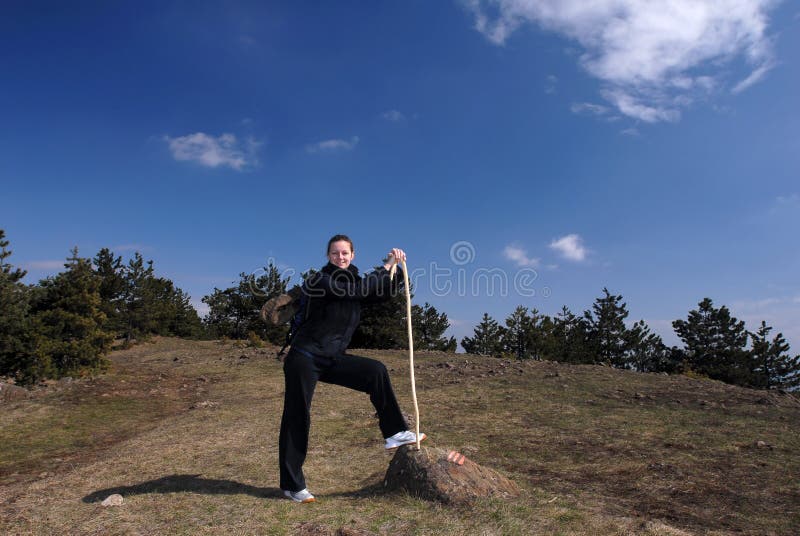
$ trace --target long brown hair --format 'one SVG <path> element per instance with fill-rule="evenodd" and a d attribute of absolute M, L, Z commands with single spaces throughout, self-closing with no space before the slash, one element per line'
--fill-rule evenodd
<path fill-rule="evenodd" d="M 326 252 L 326 257 L 330 253 L 330 249 L 331 245 L 335 242 L 342 241 L 346 241 L 350 245 L 351 253 L 354 253 L 354 248 L 352 240 L 346 235 L 342 234 L 335 234 L 328 242 Z"/>

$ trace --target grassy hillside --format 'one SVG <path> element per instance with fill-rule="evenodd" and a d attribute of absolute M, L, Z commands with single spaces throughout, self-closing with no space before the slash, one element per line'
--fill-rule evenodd
<path fill-rule="evenodd" d="M 314 399 L 311 450 L 305 468 L 309 486 L 319 499 L 314 505 L 297 505 L 281 498 L 277 485 L 277 436 L 282 405 L 283 375 L 272 349 L 247 349 L 228 343 L 161 339 L 112 354 L 113 370 L 98 379 L 54 383 L 24 399 L 0 401 L 0 534 L 333 534 L 338 528 L 354 534 L 795 534 L 800 524 L 800 404 L 793 396 L 742 389 L 707 380 L 632 373 L 595 366 L 572 366 L 538 362 L 519 363 L 459 354 L 421 353 L 417 356 L 417 384 L 423 427 L 432 445 L 457 449 L 479 463 L 500 471 L 523 488 L 523 496 L 515 501 L 483 500 L 468 509 L 455 509 L 382 490 L 382 480 L 389 461 L 367 396 L 321 383 Z M 353 352 L 382 359 L 390 367 L 401 407 L 412 410 L 405 352 Z M 99 502 L 112 493 L 122 493 L 124 505 L 104 508 Z"/>

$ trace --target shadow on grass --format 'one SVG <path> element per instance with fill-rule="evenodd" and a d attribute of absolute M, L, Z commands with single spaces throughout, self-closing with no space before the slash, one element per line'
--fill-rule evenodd
<path fill-rule="evenodd" d="M 383 496 L 388 495 L 382 482 L 380 483 L 370 484 L 360 489 L 333 493 L 329 493 L 317 494 L 318 497 L 335 498 L 372 498 L 378 496 Z"/>
<path fill-rule="evenodd" d="M 129 486 L 114 487 L 96 491 L 86 496 L 82 500 L 86 503 L 100 502 L 113 494 L 119 494 L 124 497 L 132 495 L 157 493 L 191 492 L 205 494 L 245 494 L 261 498 L 283 498 L 281 490 L 277 488 L 269 488 L 252 486 L 229 480 L 201 478 L 199 474 L 184 474 L 182 475 L 171 475 Z"/>

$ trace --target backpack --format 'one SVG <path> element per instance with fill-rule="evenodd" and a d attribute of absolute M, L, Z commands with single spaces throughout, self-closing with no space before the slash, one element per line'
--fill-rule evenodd
<path fill-rule="evenodd" d="M 310 300 L 304 284 L 296 285 L 288 291 L 267 301 L 262 307 L 260 314 L 263 321 L 270 325 L 278 326 L 289 323 L 289 329 L 287 333 L 284 345 L 278 353 L 278 357 L 282 356 L 285 350 L 291 343 L 300 326 L 307 320 Z"/>

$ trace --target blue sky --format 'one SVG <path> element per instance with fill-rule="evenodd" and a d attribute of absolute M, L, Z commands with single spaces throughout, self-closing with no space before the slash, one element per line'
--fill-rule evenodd
<path fill-rule="evenodd" d="M 356 245 L 355 265 L 368 270 L 393 246 L 405 248 L 416 283 L 416 302 L 429 302 L 449 316 L 457 339 L 469 334 L 485 311 L 501 321 L 519 304 L 553 315 L 565 304 L 576 312 L 589 308 L 604 286 L 625 297 L 633 320 L 643 319 L 670 344 L 678 343 L 670 326 L 707 296 L 728 307 L 754 331 L 762 318 L 787 336 L 796 354 L 800 349 L 800 67 L 800 9 L 790 2 L 673 0 L 665 6 L 639 0 L 503 0 L 433 2 L 4 2 L 0 10 L 0 224 L 11 241 L 12 262 L 29 270 L 27 283 L 57 272 L 73 245 L 89 257 L 105 246 L 128 258 L 136 249 L 201 305 L 200 298 L 273 261 L 288 272 L 323 265 L 325 241 L 334 233 L 349 233 Z"/>

